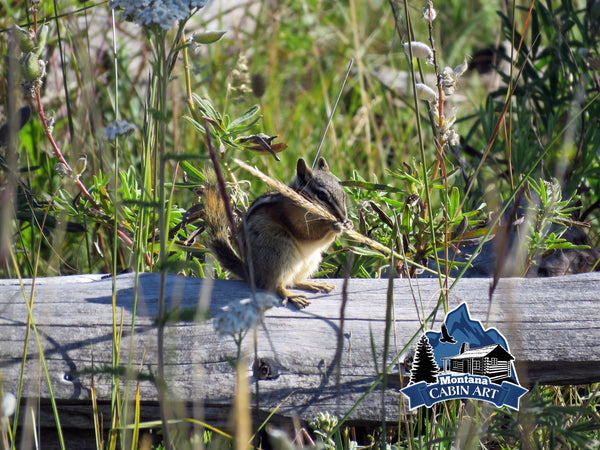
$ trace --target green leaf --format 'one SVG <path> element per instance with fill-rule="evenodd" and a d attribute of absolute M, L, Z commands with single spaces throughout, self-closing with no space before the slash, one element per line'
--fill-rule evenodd
<path fill-rule="evenodd" d="M 228 130 L 230 130 L 240 125 L 250 119 L 257 114 L 260 109 L 259 105 L 254 105 L 239 117 L 231 122 L 228 128 Z"/>
<path fill-rule="evenodd" d="M 204 181 L 205 178 L 199 170 L 198 170 L 188 162 L 186 161 L 181 161 L 180 164 L 184 171 L 186 171 L 189 177 L 193 178 L 199 182 Z"/>
<path fill-rule="evenodd" d="M 380 191 L 400 193 L 406 192 L 402 189 L 397 188 L 383 184 L 379 184 L 355 180 L 348 180 L 341 183 L 343 186 L 350 187 L 358 187 L 364 189 L 375 191 Z"/>
<path fill-rule="evenodd" d="M 246 125 L 242 125 L 236 126 L 235 127 L 231 126 L 228 129 L 228 135 L 233 135 L 233 134 L 237 135 L 245 132 L 252 129 L 261 118 L 260 116 L 259 116 Z"/>
<path fill-rule="evenodd" d="M 193 94 L 193 100 L 198 106 L 202 114 L 202 115 L 206 116 L 219 124 L 223 123 L 221 115 L 217 112 L 210 101 L 202 98 L 196 94 Z"/>
<path fill-rule="evenodd" d="M 382 201 L 383 201 L 389 206 L 392 208 L 399 209 L 403 208 L 405 206 L 405 202 L 403 202 L 388 198 L 383 198 Z"/>
<path fill-rule="evenodd" d="M 457 187 L 453 187 L 451 191 L 448 207 L 449 216 L 452 221 L 457 217 L 459 211 L 460 201 L 460 195 L 459 191 Z"/>
<path fill-rule="evenodd" d="M 202 125 L 193 118 L 191 116 L 185 115 L 182 117 L 189 122 L 199 131 L 203 133 L 206 131 L 203 125 Z"/>
<path fill-rule="evenodd" d="M 206 155 L 202 155 L 195 153 L 168 153 L 164 155 L 164 160 L 182 161 L 199 159 L 204 160 L 208 159 L 210 158 Z"/>

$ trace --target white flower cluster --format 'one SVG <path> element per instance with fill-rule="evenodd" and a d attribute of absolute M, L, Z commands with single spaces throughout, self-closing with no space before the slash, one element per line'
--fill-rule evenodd
<path fill-rule="evenodd" d="M 262 318 L 264 311 L 279 304 L 278 299 L 273 295 L 262 293 L 257 293 L 253 299 L 248 298 L 232 302 L 222 308 L 220 313 L 215 318 L 214 323 L 214 327 L 217 333 L 222 336 L 231 336 L 235 338 L 258 324 Z"/>
<path fill-rule="evenodd" d="M 170 29 L 176 21 L 184 19 L 191 15 L 195 9 L 204 7 L 210 0 L 112 0 L 108 3 L 112 9 L 122 8 L 125 20 L 133 21 L 143 27 L 157 25 L 166 30 Z"/>
<path fill-rule="evenodd" d="M 111 123 L 106 126 L 104 130 L 105 136 L 105 140 L 110 141 L 114 140 L 116 137 L 126 135 L 131 133 L 135 130 L 135 126 L 131 123 L 124 120 L 119 120 Z"/>

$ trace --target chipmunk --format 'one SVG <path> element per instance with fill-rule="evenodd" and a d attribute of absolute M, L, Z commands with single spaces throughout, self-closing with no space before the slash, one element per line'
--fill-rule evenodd
<path fill-rule="evenodd" d="M 315 292 L 330 292 L 334 285 L 322 282 L 310 282 L 304 280 L 318 269 L 322 254 L 345 228 L 351 227 L 345 203 L 345 193 L 341 185 L 334 179 L 324 158 L 319 159 L 313 171 L 301 157 L 297 162 L 296 175 L 290 187 L 307 199 L 322 206 L 337 218 L 338 222 L 327 220 L 310 213 L 279 192 L 269 192 L 258 197 L 250 206 L 243 220 L 239 232 L 246 261 L 242 261 L 232 246 L 224 204 L 216 186 L 205 188 L 205 219 L 209 237 L 209 249 L 223 267 L 237 277 L 247 281 L 252 272 L 256 287 L 277 293 L 285 303 L 289 301 L 301 310 L 310 303 L 304 295 L 297 295 L 286 289 L 290 287 Z"/>

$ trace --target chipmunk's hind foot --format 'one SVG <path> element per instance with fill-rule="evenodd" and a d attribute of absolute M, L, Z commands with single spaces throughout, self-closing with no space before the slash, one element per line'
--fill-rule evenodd
<path fill-rule="evenodd" d="M 309 305 L 310 301 L 303 295 L 293 293 L 287 289 L 281 286 L 277 289 L 277 293 L 282 299 L 282 303 L 285 307 L 288 301 L 298 308 L 298 309 L 302 309 Z"/>
<path fill-rule="evenodd" d="M 317 282 L 301 281 L 303 282 L 298 282 L 294 285 L 294 289 L 295 288 L 312 292 L 317 292 L 328 293 L 334 289 L 334 285 L 324 282 Z"/>

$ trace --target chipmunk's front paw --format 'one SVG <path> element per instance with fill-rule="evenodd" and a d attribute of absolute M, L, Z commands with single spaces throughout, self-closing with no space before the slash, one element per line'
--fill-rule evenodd
<path fill-rule="evenodd" d="M 296 295 L 295 294 L 288 296 L 283 302 L 284 306 L 288 301 L 290 302 L 299 309 L 303 309 L 304 308 L 310 304 L 310 302 L 305 296 L 301 295 Z"/>
<path fill-rule="evenodd" d="M 342 222 L 336 222 L 333 224 L 333 228 L 336 233 L 341 233 L 346 230 L 352 230 L 353 228 L 353 223 L 348 219 L 347 219 Z"/>

